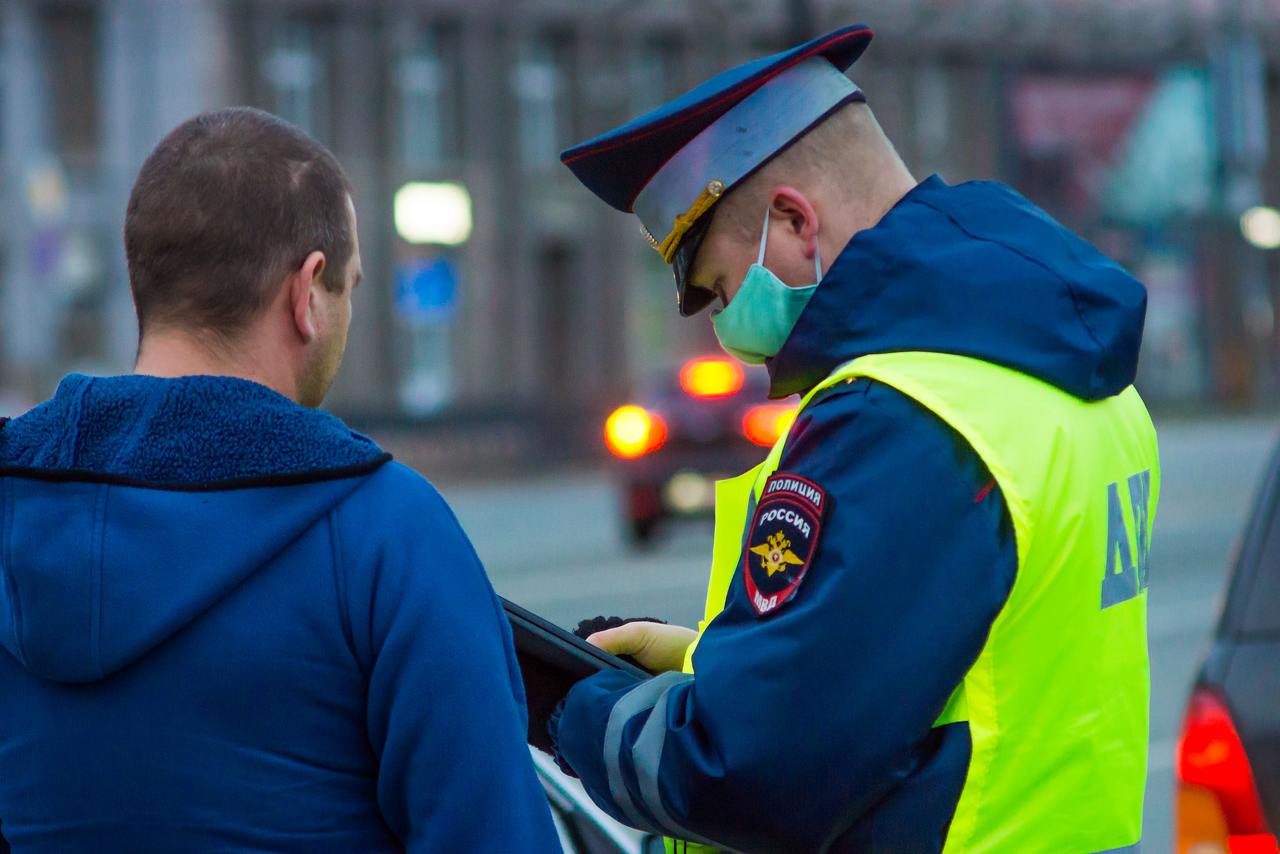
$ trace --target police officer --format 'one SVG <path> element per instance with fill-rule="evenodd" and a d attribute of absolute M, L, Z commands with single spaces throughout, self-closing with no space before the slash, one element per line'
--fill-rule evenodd
<path fill-rule="evenodd" d="M 710 318 L 725 349 L 747 363 L 767 365 L 773 398 L 802 394 L 798 418 L 759 467 L 718 485 L 714 553 L 704 621 L 697 630 L 638 622 L 592 636 L 597 645 L 636 657 L 658 676 L 641 682 L 623 673 L 603 673 L 575 685 L 549 728 L 559 756 L 601 807 L 628 824 L 665 834 L 676 851 L 702 845 L 748 851 L 912 851 L 1089 852 L 1136 850 L 1140 837 L 1148 734 L 1149 674 L 1145 635 L 1148 544 L 1160 481 L 1155 432 L 1133 382 L 1145 312 L 1145 290 L 1123 270 L 1007 186 L 912 179 L 846 72 L 872 39 L 867 27 L 853 26 L 723 73 L 662 108 L 565 152 L 562 159 L 586 186 L 614 208 L 637 213 L 651 243 L 673 267 L 682 315 L 717 305 Z"/>

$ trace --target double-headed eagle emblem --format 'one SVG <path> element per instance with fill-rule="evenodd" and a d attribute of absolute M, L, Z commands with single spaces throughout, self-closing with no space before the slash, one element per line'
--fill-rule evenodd
<path fill-rule="evenodd" d="M 749 551 L 760 556 L 769 578 L 793 565 L 803 565 L 804 561 L 790 550 L 791 541 L 785 537 L 784 533 L 780 531 L 768 537 L 767 543 L 752 547 Z"/>

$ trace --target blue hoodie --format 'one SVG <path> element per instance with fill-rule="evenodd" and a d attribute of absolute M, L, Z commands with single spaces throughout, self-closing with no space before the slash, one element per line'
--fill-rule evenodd
<path fill-rule="evenodd" d="M 505 619 L 471 545 L 443 500 L 427 482 L 329 415 L 304 408 L 257 384 L 230 378 L 71 377 L 65 378 L 53 399 L 0 428 L 0 774 L 0 833 L 16 851 L 559 851 L 558 841 L 526 748 L 523 692 Z"/>
<path fill-rule="evenodd" d="M 940 851 L 964 784 L 972 745 L 967 723 L 931 726 L 981 650 L 1013 584 L 1018 564 L 1012 528 L 1000 490 L 976 453 L 944 421 L 892 388 L 865 378 L 820 394 L 795 422 L 778 469 L 818 484 L 831 500 L 809 568 L 792 600 L 764 621 L 756 616 L 739 572 L 730 586 L 725 611 L 709 625 L 694 655 L 696 676 L 669 674 L 641 683 L 621 673 L 601 674 L 574 686 L 551 727 L 561 763 L 576 772 L 595 801 L 620 820 L 685 839 L 706 839 L 747 852 Z M 774 397 L 808 390 L 844 362 L 865 354 L 913 350 L 955 353 L 991 361 L 1045 380 L 1084 400 L 1097 400 L 1122 392 L 1135 376 L 1146 302 L 1142 284 L 1009 188 L 981 181 L 952 187 L 934 176 L 915 187 L 875 227 L 856 234 L 827 273 L 780 353 L 769 363 Z"/>

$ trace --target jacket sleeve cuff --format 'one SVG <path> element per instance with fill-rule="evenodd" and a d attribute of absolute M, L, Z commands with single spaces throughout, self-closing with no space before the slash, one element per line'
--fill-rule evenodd
<path fill-rule="evenodd" d="M 563 773 L 576 779 L 578 776 L 565 759 L 559 748 L 559 726 L 564 711 L 565 701 L 561 700 L 549 717 L 546 725 L 546 729 L 552 748 L 552 755 L 556 764 Z"/>

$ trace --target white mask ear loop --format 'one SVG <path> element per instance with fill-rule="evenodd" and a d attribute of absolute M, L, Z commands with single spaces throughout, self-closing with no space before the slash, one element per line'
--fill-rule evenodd
<path fill-rule="evenodd" d="M 764 261 L 766 249 L 770 211 L 769 207 L 766 207 L 766 211 L 764 221 L 764 226 L 758 252 L 757 265 L 762 266 Z"/>
<path fill-rule="evenodd" d="M 764 267 L 764 263 L 767 242 L 768 228 L 770 217 L 770 210 L 767 206 L 766 210 L 762 235 L 758 252 L 757 265 Z M 820 247 L 815 244 L 815 283 L 820 283 L 823 277 L 823 272 L 821 264 Z"/>

